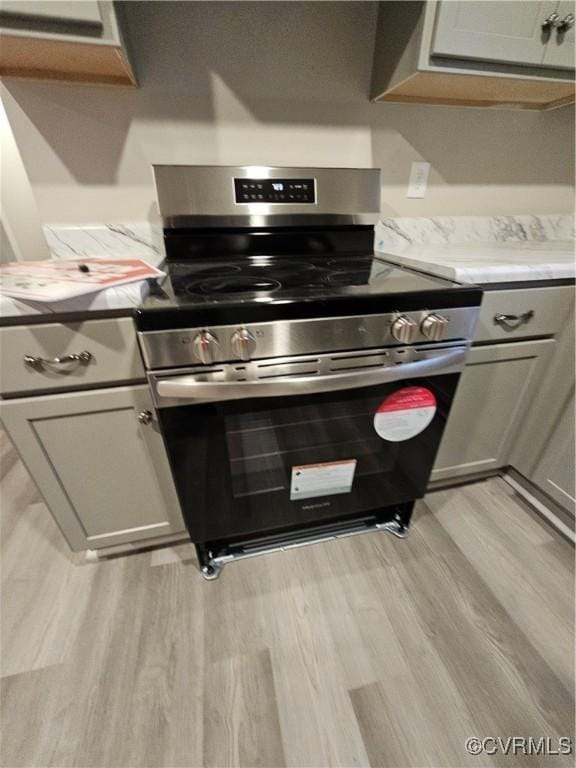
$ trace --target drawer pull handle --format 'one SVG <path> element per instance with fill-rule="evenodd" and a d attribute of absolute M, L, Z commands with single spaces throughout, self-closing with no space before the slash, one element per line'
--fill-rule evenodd
<path fill-rule="evenodd" d="M 553 28 L 558 25 L 560 18 L 558 12 L 554 12 L 549 15 L 541 25 L 541 29 L 546 33 L 550 33 Z"/>
<path fill-rule="evenodd" d="M 35 369 L 39 369 L 46 365 L 51 366 L 55 366 L 77 364 L 87 364 L 93 359 L 93 355 L 89 351 L 84 351 L 80 353 L 74 353 L 63 356 L 50 359 L 45 359 L 41 357 L 28 355 L 24 355 L 24 364 Z"/>
<path fill-rule="evenodd" d="M 574 26 L 575 18 L 573 13 L 569 13 L 563 20 L 557 23 L 557 32 L 559 36 L 564 34 Z"/>
<path fill-rule="evenodd" d="M 494 316 L 494 322 L 506 328 L 511 329 L 517 328 L 521 325 L 529 322 L 533 318 L 535 313 L 534 310 L 530 310 L 520 315 L 508 314 L 503 314 L 499 313 Z"/>

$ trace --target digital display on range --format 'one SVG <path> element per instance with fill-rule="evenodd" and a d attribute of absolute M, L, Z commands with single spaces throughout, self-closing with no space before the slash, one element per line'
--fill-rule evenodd
<path fill-rule="evenodd" d="M 315 204 L 315 179 L 266 179 L 234 178 L 235 202 L 248 204 L 257 203 L 290 204 Z"/>

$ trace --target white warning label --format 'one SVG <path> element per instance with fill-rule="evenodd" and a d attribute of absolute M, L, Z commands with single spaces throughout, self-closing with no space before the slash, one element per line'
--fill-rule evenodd
<path fill-rule="evenodd" d="M 351 491 L 355 471 L 357 463 L 356 459 L 338 461 L 296 466 L 292 468 L 290 495 L 290 500 L 296 500 L 347 493 Z"/>

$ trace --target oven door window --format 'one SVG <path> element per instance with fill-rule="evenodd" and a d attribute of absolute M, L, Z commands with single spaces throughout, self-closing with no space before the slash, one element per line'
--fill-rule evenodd
<path fill-rule="evenodd" d="M 458 379 L 457 373 L 339 392 L 199 404 L 163 409 L 160 413 L 161 424 L 182 508 L 193 542 L 213 541 L 289 530 L 319 522 L 363 516 L 395 504 L 413 500 L 424 494 Z"/>

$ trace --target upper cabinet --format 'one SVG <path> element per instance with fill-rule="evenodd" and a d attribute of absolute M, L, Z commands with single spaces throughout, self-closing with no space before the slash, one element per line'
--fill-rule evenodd
<path fill-rule="evenodd" d="M 119 85 L 132 85 L 136 83 L 123 40 L 115 6 L 112 2 L 91 0 L 44 1 L 30 0 L 3 0 L 0 9 L 0 76 L 55 80 L 72 82 Z"/>
<path fill-rule="evenodd" d="M 84 0 L 80 2 L 62 2 L 58 0 L 27 0 L 23 2 L 19 0 L 3 0 L 1 7 L 1 17 L 9 22 L 11 17 L 14 22 L 18 19 L 28 22 L 36 22 L 43 21 L 52 24 L 88 24 L 102 27 L 102 19 L 98 2 L 94 0 Z"/>
<path fill-rule="evenodd" d="M 535 66 L 544 65 L 544 58 L 548 46 L 555 38 L 553 25 L 557 16 L 557 2 L 549 0 L 542 2 L 492 2 L 487 13 L 486 2 L 477 2 L 473 0 L 457 1 L 440 2 L 437 10 L 431 55 Z M 565 43 L 560 50 L 565 51 L 570 49 Z"/>
<path fill-rule="evenodd" d="M 499 0 L 443 0 L 439 2 L 385 2 L 380 5 L 373 74 L 373 98 L 377 101 L 393 101 L 480 106 L 499 106 L 544 109 L 570 103 L 574 100 L 574 18 L 572 2 L 524 0 L 503 1 Z"/>

